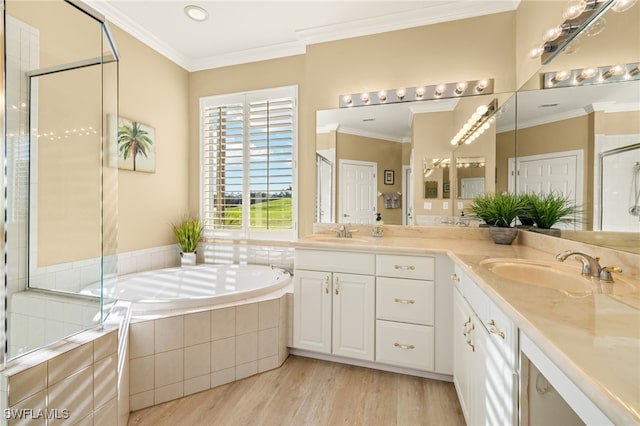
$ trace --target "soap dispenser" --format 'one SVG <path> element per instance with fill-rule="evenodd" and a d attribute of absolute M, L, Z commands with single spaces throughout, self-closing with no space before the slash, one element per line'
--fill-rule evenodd
<path fill-rule="evenodd" d="M 372 232 L 372 236 L 376 238 L 382 238 L 383 236 L 383 227 L 384 223 L 381 216 L 381 213 L 376 213 L 376 218 L 373 227 Z"/>

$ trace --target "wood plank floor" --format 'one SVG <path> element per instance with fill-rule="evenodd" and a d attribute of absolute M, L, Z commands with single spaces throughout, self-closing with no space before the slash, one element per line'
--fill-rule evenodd
<path fill-rule="evenodd" d="M 453 384 L 449 383 L 295 356 L 290 356 L 281 368 L 130 414 L 129 426 L 186 425 L 385 425 L 465 425 L 464 420 Z"/>

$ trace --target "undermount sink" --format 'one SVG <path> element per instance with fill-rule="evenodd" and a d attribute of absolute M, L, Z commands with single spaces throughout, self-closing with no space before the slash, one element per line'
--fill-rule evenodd
<path fill-rule="evenodd" d="M 332 235 L 311 235 L 304 238 L 310 240 L 317 242 L 321 242 L 338 243 L 340 244 L 345 243 L 347 244 L 352 243 L 359 243 L 361 244 L 370 242 L 370 240 L 365 238 L 357 237 L 339 237 Z"/>
<path fill-rule="evenodd" d="M 554 289 L 571 296 L 581 296 L 596 293 L 602 293 L 614 295 L 621 295 L 636 292 L 634 286 L 617 277 L 614 277 L 615 283 L 604 283 L 596 279 L 582 276 L 579 268 L 573 268 L 557 262 L 550 262 L 522 259 L 496 258 L 480 261 L 481 265 L 494 274 L 507 279 L 531 286 Z"/>

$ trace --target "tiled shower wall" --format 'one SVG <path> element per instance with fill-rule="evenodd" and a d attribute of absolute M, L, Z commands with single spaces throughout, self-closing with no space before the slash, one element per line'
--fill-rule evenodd
<path fill-rule="evenodd" d="M 286 293 L 275 299 L 132 323 L 130 327 L 130 411 L 137 410 L 208 389 L 279 367 L 287 357 L 290 342 L 292 294 Z"/>
<path fill-rule="evenodd" d="M 82 424 L 105 425 L 115 426 L 119 423 L 118 408 L 118 330 L 115 329 L 98 337 L 88 336 L 89 341 L 77 343 L 72 340 L 61 342 L 59 346 L 69 346 L 74 347 L 39 362 L 37 354 L 14 366 L 9 366 L 2 373 L 3 389 L 9 389 L 8 393 L 2 395 L 3 416 L 0 424 Z M 56 352 L 57 348 L 53 346 L 48 352 Z M 46 423 L 44 416 L 51 417 Z"/>

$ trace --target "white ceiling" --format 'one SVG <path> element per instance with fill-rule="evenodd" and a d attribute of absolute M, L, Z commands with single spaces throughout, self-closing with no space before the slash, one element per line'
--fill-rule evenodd
<path fill-rule="evenodd" d="M 194 71 L 305 53 L 306 45 L 438 23 L 513 10 L 521 0 L 386 0 L 380 1 L 358 0 L 297 0 L 279 1 L 261 0 L 255 1 L 239 0 L 84 0 L 112 22 L 187 70 Z M 202 22 L 191 21 L 182 11 L 189 3 L 205 8 L 209 14 L 209 20 Z"/>

